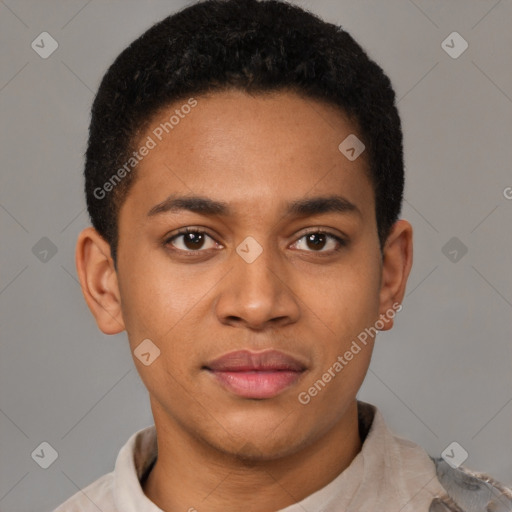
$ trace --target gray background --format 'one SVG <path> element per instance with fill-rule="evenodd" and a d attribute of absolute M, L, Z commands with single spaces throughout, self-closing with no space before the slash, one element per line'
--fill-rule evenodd
<path fill-rule="evenodd" d="M 434 456 L 455 440 L 469 453 L 465 466 L 490 473 L 508 485 L 512 484 L 512 271 L 512 199 L 512 143 L 512 2 L 508 0 L 306 0 L 295 2 L 346 28 L 387 72 L 395 85 L 404 127 L 408 179 L 403 214 L 415 227 L 415 260 L 403 309 L 392 332 L 381 334 L 360 398 L 378 404 L 393 431 L 422 445 Z M 82 189 L 82 170 L 91 101 L 102 75 L 118 53 L 151 24 L 191 2 L 180 1 L 46 1 L 0 0 L 1 75 L 0 80 L 1 151 L 0 221 L 1 225 L 0 266 L 0 511 L 47 511 L 112 468 L 119 449 L 134 431 L 152 423 L 146 392 L 135 371 L 124 334 L 111 337 L 101 334 L 83 301 L 74 266 L 74 246 L 79 230 L 88 225 Z M 45 471 L 30 456 L 42 441 L 48 442 L 58 451 L 58 459 Z M 30 46 L 43 30 L 58 40 L 59 48 L 44 60 Z M 455 30 L 470 44 L 457 60 L 449 56 L 440 44 Z M 57 251 L 53 256 L 47 240 L 51 240 Z"/>

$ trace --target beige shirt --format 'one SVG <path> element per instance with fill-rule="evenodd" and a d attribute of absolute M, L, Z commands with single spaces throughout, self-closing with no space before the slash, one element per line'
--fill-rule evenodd
<path fill-rule="evenodd" d="M 347 468 L 326 486 L 299 502 L 278 512 L 376 512 L 428 512 L 433 497 L 446 494 L 436 476 L 435 466 L 425 451 L 414 443 L 393 435 L 388 429 L 379 411 L 372 405 L 358 401 L 360 430 L 364 439 L 362 449 Z M 140 481 L 157 456 L 156 430 L 153 426 L 135 433 L 121 449 L 117 458 L 114 471 L 105 475 L 73 496 L 58 508 L 54 512 L 115 512 L 163 512 L 143 494 Z M 201 512 L 201 504 L 196 504 L 197 511 Z"/>

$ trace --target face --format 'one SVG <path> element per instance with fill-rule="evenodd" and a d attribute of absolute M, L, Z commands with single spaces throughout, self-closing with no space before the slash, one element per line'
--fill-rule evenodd
<path fill-rule="evenodd" d="M 146 366 L 136 356 L 133 360 L 149 392 L 156 425 L 191 436 L 223 452 L 270 458 L 298 452 L 341 423 L 360 386 L 369 364 L 374 339 L 367 335 L 365 343 L 354 341 L 390 307 L 389 293 L 384 292 L 383 263 L 378 240 L 373 189 L 367 174 L 365 153 L 351 162 L 337 147 L 350 134 L 359 135 L 355 126 L 332 106 L 284 92 L 253 96 L 236 91 L 196 97 L 196 106 L 186 110 L 175 104 L 157 115 L 139 144 L 156 143 L 137 164 L 137 176 L 120 211 L 117 279 L 122 319 L 133 353 L 145 339 Z M 167 134 L 162 125 L 177 109 L 182 113 Z"/>

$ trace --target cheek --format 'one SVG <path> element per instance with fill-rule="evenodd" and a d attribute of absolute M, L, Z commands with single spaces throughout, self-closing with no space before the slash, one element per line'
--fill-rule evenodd
<path fill-rule="evenodd" d="M 301 295 L 304 299 L 305 304 L 323 321 L 326 331 L 331 333 L 331 336 L 339 334 L 345 339 L 349 336 L 357 335 L 360 330 L 371 325 L 378 318 L 379 304 L 379 291 L 380 277 L 378 264 L 370 265 L 355 261 L 331 270 L 328 277 L 321 280 L 321 286 L 317 284 L 302 290 Z"/>
<path fill-rule="evenodd" d="M 182 292 L 184 284 L 178 279 L 172 280 L 170 276 L 164 274 L 148 260 L 138 268 L 129 269 L 124 267 L 125 274 L 121 275 L 120 286 L 123 316 L 134 363 L 139 374 L 146 387 L 157 400 L 164 399 L 167 395 L 172 396 L 174 401 L 181 402 L 182 387 L 177 383 L 183 381 L 186 367 L 183 363 L 191 358 L 190 350 L 194 345 L 187 328 L 186 315 L 192 306 L 190 297 Z M 137 356 L 150 352 L 150 360 Z M 143 345 L 149 338 L 151 342 L 147 348 Z M 144 346 L 144 352 L 139 348 Z"/>
<path fill-rule="evenodd" d="M 134 258 L 127 262 L 120 262 L 118 276 L 122 310 L 127 332 L 131 342 L 136 343 L 139 338 L 155 338 L 162 329 L 162 323 L 170 323 L 174 316 L 172 311 L 179 306 L 173 298 L 180 296 L 172 282 L 164 279 L 158 266 L 154 265 L 151 261 Z"/>
<path fill-rule="evenodd" d="M 156 344 L 166 350 L 171 346 L 175 352 L 177 347 L 173 340 L 179 335 L 186 338 L 188 332 L 186 325 L 192 317 L 204 308 L 207 302 L 204 297 L 205 291 L 211 288 L 209 273 L 192 276 L 181 270 L 175 265 L 171 265 L 160 255 L 155 255 L 159 257 L 134 258 L 119 269 L 119 286 L 120 290 L 123 316 L 132 348 L 143 339 L 148 338 L 154 340 Z"/>

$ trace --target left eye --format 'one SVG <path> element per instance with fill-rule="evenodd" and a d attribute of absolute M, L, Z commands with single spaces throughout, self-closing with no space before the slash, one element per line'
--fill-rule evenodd
<path fill-rule="evenodd" d="M 305 250 L 312 249 L 308 252 L 328 252 L 337 250 L 345 244 L 340 237 L 324 232 L 314 232 L 304 235 L 293 244 L 294 248 Z"/>
<path fill-rule="evenodd" d="M 184 231 L 186 232 L 179 233 L 170 238 L 167 242 L 175 247 L 176 249 L 186 251 L 195 251 L 203 249 L 208 249 L 215 248 L 217 243 L 206 233 L 199 231 Z M 205 246 L 205 245 L 209 240 L 209 245 Z"/>

